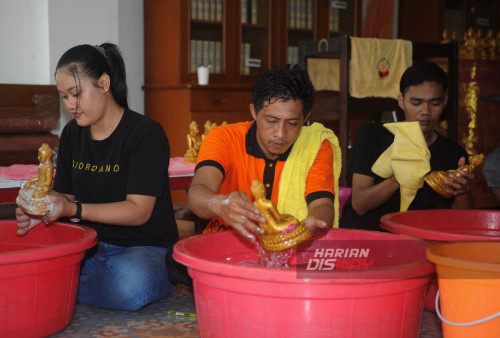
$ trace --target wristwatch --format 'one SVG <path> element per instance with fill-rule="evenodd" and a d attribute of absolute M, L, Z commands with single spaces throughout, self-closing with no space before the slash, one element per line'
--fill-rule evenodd
<path fill-rule="evenodd" d="M 82 206 L 80 202 L 79 201 L 75 201 L 76 207 L 77 205 L 77 210 L 75 215 L 71 216 L 70 217 L 70 221 L 75 223 L 80 222 L 81 218 L 82 210 Z"/>

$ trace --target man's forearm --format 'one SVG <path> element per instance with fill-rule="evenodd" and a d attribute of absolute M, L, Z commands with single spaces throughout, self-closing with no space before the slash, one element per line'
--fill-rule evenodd
<path fill-rule="evenodd" d="M 202 218 L 208 219 L 216 216 L 216 204 L 220 202 L 219 200 L 223 199 L 224 196 L 216 194 L 206 187 L 200 184 L 194 184 L 189 188 L 188 195 L 188 208 L 199 217 Z"/>

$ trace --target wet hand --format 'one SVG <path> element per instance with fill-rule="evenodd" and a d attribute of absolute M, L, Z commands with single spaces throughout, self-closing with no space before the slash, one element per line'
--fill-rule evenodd
<path fill-rule="evenodd" d="M 218 195 L 210 201 L 210 209 L 217 215 L 223 218 L 224 221 L 243 236 L 251 241 L 255 241 L 255 234 L 263 234 L 264 230 L 259 227 L 256 223 L 264 223 L 265 219 L 258 208 L 253 204 L 245 193 L 239 192 L 234 192 L 228 195 Z"/>
<path fill-rule="evenodd" d="M 313 234 L 313 236 L 316 236 L 325 234 L 331 227 L 324 221 L 319 219 L 312 216 L 309 216 L 303 220 L 304 223 L 309 229 Z"/>
<path fill-rule="evenodd" d="M 21 236 L 23 235 L 36 226 L 41 223 L 42 223 L 42 217 L 40 216 L 34 216 L 26 214 L 21 208 L 16 208 L 15 215 L 16 213 L 16 219 L 18 227 L 17 234 Z"/>

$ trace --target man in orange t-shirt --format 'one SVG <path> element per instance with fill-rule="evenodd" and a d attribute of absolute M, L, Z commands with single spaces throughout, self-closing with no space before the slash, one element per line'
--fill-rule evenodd
<path fill-rule="evenodd" d="M 266 197 L 277 205 L 282 171 L 301 129 L 308 117 L 314 101 L 314 88 L 307 73 L 299 67 L 281 66 L 263 72 L 256 80 L 252 88 L 250 111 L 254 121 L 232 124 L 213 128 L 203 141 L 198 157 L 194 177 L 188 193 L 188 206 L 197 216 L 211 220 L 204 232 L 214 232 L 232 228 L 251 240 L 255 240 L 255 234 L 262 234 L 263 230 L 256 224 L 265 222 L 265 218 L 253 203 L 250 188 L 253 179 L 257 179 L 263 182 L 266 189 Z M 307 175 L 304 198 L 307 203 L 308 216 L 303 221 L 315 233 L 322 233 L 332 226 L 334 218 L 334 195 L 333 150 L 331 144 L 325 140 L 321 144 Z"/>

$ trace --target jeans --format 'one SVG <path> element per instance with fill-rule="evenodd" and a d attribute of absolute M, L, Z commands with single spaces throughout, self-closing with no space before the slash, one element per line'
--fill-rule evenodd
<path fill-rule="evenodd" d="M 103 308 L 136 311 L 148 304 L 165 297 L 174 290 L 174 285 L 168 280 L 165 257 L 168 249 L 160 247 L 146 246 L 122 247 L 100 241 L 96 252 L 85 258 L 82 263 L 77 298 L 77 302 Z"/>

